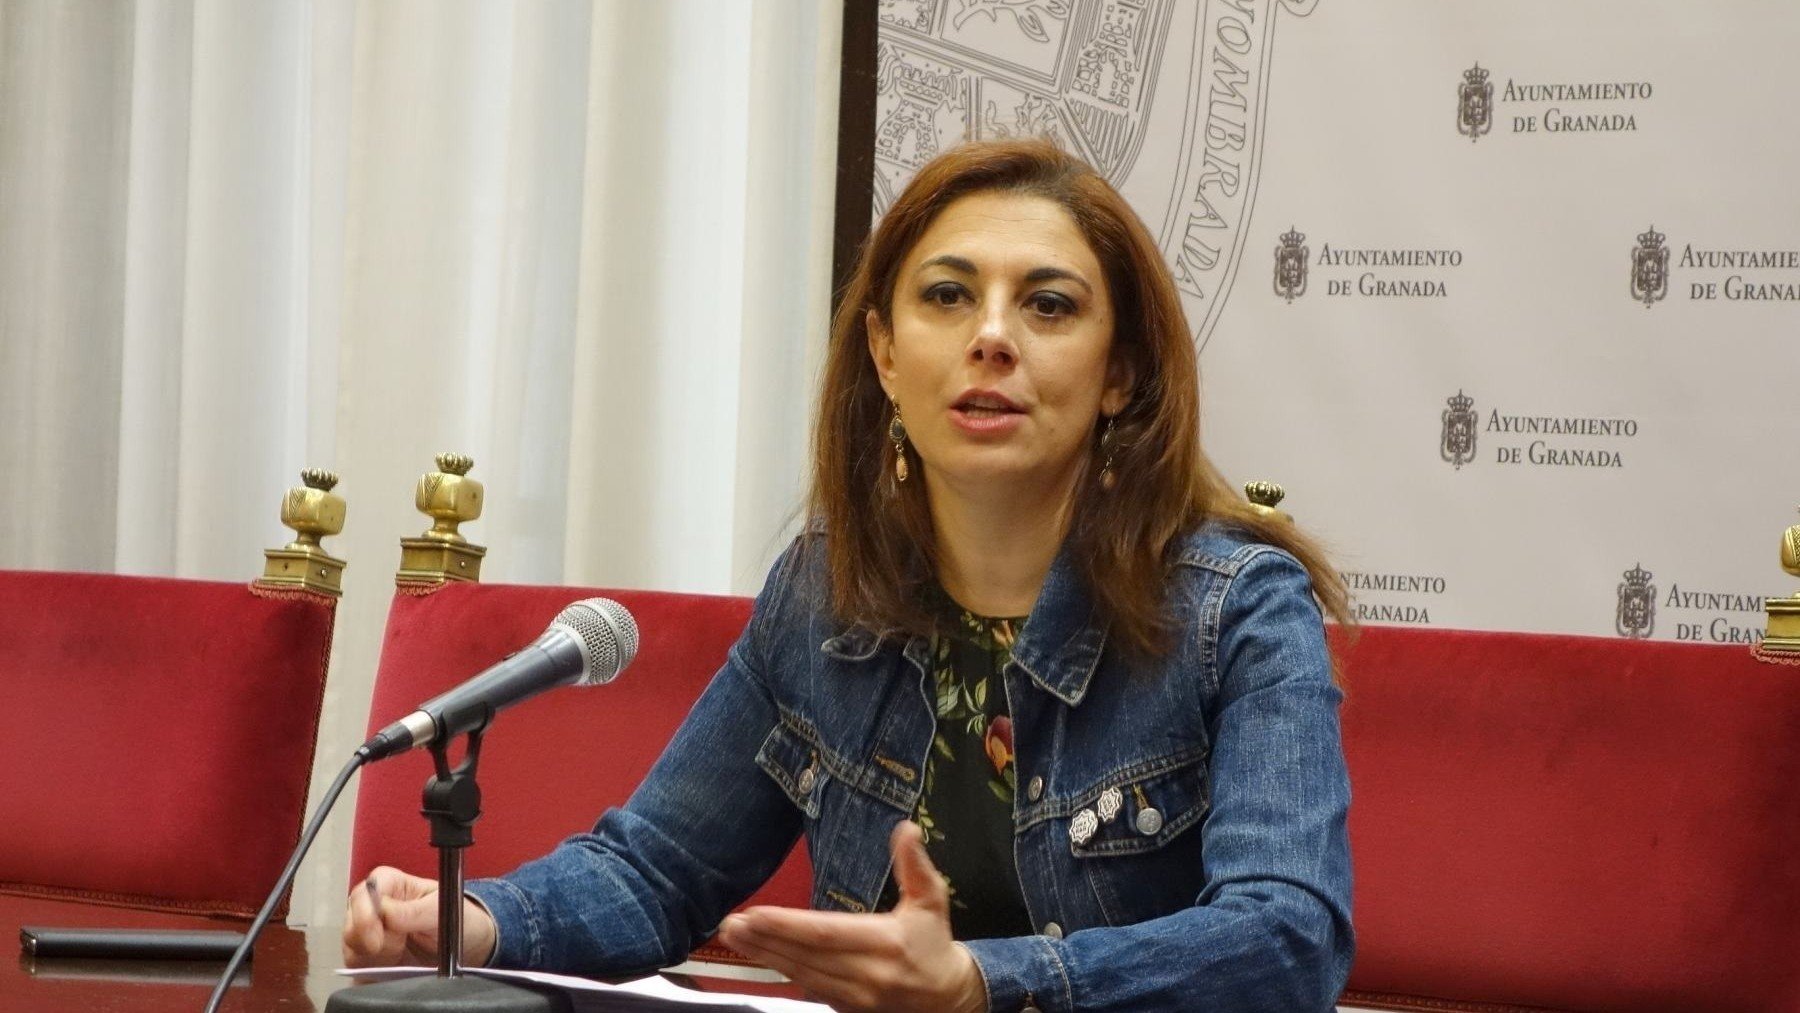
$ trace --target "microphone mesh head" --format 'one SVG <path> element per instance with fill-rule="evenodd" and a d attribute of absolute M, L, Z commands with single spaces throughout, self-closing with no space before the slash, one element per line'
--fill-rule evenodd
<path fill-rule="evenodd" d="M 559 613 L 552 625 L 562 627 L 574 634 L 584 645 L 589 662 L 587 671 L 573 684 L 579 686 L 603 684 L 611 681 L 635 658 L 639 639 L 637 627 L 629 611 L 621 604 L 610 599 L 596 597 L 572 603 Z"/>

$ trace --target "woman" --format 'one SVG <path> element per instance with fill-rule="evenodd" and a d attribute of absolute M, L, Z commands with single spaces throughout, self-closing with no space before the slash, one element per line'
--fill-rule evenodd
<path fill-rule="evenodd" d="M 509 877 L 469 884 L 467 959 L 610 976 L 671 965 L 709 935 L 784 973 L 841 1010 L 1328 1010 L 1347 976 L 1352 947 L 1346 780 L 1320 609 L 1346 621 L 1343 583 L 1293 526 L 1252 513 L 1199 451 L 1196 357 L 1170 276 L 1144 226 L 1098 174 L 1046 142 L 967 144 L 925 165 L 875 229 L 834 323 L 816 433 L 811 525 L 774 567 L 743 636 L 652 772 L 626 806 Z M 383 868 L 352 893 L 344 949 L 353 965 L 434 952 L 434 883 Z M 759 908 L 724 917 L 772 872 L 802 830 L 814 861 L 814 911 Z"/>

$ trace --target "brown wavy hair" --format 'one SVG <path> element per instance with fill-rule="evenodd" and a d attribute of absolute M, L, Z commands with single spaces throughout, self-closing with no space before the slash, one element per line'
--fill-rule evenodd
<path fill-rule="evenodd" d="M 1152 655 L 1166 651 L 1176 624 L 1163 599 L 1172 545 L 1210 518 L 1291 553 L 1307 568 L 1322 611 L 1344 625 L 1353 624 L 1343 580 L 1318 544 L 1289 522 L 1258 513 L 1230 486 L 1200 448 L 1197 355 L 1172 277 L 1153 239 L 1125 200 L 1094 169 L 1044 139 L 967 143 L 946 152 L 922 167 L 869 236 L 834 317 L 813 440 L 812 517 L 823 522 L 832 607 L 839 619 L 890 632 L 929 634 L 935 623 L 920 592 L 935 579 L 939 550 L 921 482 L 894 482 L 894 450 L 886 437 L 890 408 L 868 349 L 866 315 L 871 309 L 889 326 L 898 270 L 911 248 L 941 212 L 960 197 L 994 190 L 1056 201 L 1071 216 L 1102 266 L 1115 311 L 1112 355 L 1125 357 L 1136 372 L 1131 401 L 1115 420 L 1115 487 L 1104 491 L 1090 471 L 1096 466 L 1090 455 L 1077 482 L 1068 544 L 1115 644 Z"/>

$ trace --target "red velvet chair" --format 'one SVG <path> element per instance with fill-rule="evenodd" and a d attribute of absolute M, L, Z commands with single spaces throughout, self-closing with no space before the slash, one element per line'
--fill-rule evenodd
<path fill-rule="evenodd" d="M 0 712 L 0 892 L 59 897 L 144 908 L 250 917 L 259 908 L 300 836 L 335 612 L 335 597 L 302 590 L 267 590 L 242 584 L 71 573 L 0 571 L 0 682 L 8 697 Z"/>
<path fill-rule="evenodd" d="M 1342 720 L 1354 794 L 1351 815 L 1358 953 L 1345 1003 L 1376 1008 L 1522 1013 L 1529 1010 L 1800 1010 L 1800 751 L 1800 670 L 1758 663 L 1744 648 L 1498 633 L 1372 627 L 1341 651 L 1349 690 Z M 493 875 L 542 853 L 630 794 L 722 659 L 749 615 L 746 599 L 609 591 L 638 617 L 644 641 L 634 666 L 608 687 L 555 691 L 503 714 L 488 737 L 481 764 L 486 810 L 467 859 L 470 876 Z M 402 591 L 392 605 L 372 711 L 371 732 L 534 638 L 566 603 L 593 593 L 582 589 L 453 584 L 426 592 Z M 417 807 L 430 762 L 421 751 L 366 769 L 359 798 L 352 873 L 389 863 L 430 875 L 437 868 Z M 800 848 L 754 901 L 804 906 L 810 875 Z"/>
<path fill-rule="evenodd" d="M 537 637 L 567 603 L 595 595 L 614 598 L 632 612 L 642 635 L 636 661 L 614 681 L 601 687 L 555 690 L 501 713 L 484 738 L 478 776 L 484 809 L 465 857 L 468 877 L 493 876 L 547 852 L 568 835 L 588 830 L 602 810 L 623 803 L 648 770 L 726 656 L 748 619 L 751 602 L 745 598 L 555 587 L 452 583 L 432 588 L 402 588 L 390 609 L 371 710 L 371 733 L 416 708 L 417 704 L 470 677 Z M 421 789 L 432 772 L 429 752 L 417 750 L 364 769 L 358 794 L 351 872 L 358 879 L 376 865 L 392 865 L 431 877 L 438 866 L 419 807 Z M 799 847 L 750 903 L 808 906 L 811 878 L 803 847 Z M 742 960 L 722 947 L 708 947 L 694 955 L 699 959 Z"/>
<path fill-rule="evenodd" d="M 1347 690 L 1342 724 L 1351 776 L 1357 955 L 1346 1003 L 1419 1010 L 1800 1010 L 1800 668 L 1760 663 L 1743 647 L 1389 627 L 1367 629 L 1342 653 Z"/>

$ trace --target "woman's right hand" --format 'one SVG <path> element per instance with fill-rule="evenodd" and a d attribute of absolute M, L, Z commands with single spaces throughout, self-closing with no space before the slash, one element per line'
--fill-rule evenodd
<path fill-rule="evenodd" d="M 367 879 L 350 889 L 342 938 L 343 960 L 348 968 L 408 964 L 436 967 L 438 959 L 438 882 L 385 866 L 375 868 Z M 490 915 L 479 904 L 464 898 L 462 963 L 472 966 L 486 965 L 496 942 L 496 927 Z"/>

